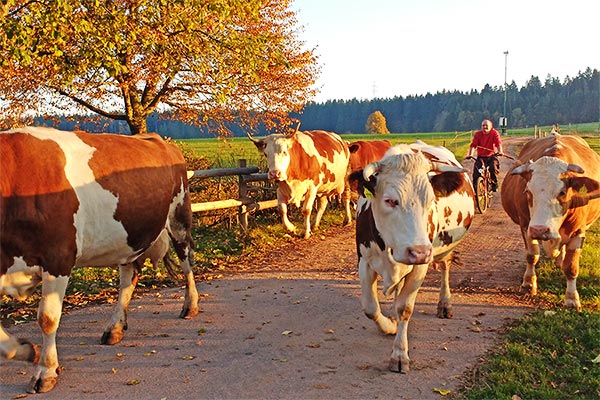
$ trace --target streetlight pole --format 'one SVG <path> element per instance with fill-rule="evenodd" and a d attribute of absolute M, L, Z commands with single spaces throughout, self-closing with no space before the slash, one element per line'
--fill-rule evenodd
<path fill-rule="evenodd" d="M 502 134 L 504 135 L 506 134 L 507 122 L 506 108 L 507 96 L 507 58 L 509 53 L 507 49 L 504 53 L 505 57 L 505 68 L 504 89 L 504 97 L 503 118 L 503 122 L 501 127 L 502 129 Z"/>

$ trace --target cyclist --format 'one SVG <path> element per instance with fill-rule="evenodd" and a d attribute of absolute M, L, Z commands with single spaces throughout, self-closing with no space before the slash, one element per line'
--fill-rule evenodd
<path fill-rule="evenodd" d="M 477 182 L 477 179 L 480 175 L 479 170 L 484 162 L 488 166 L 490 173 L 490 178 L 493 192 L 497 192 L 498 187 L 499 161 L 497 155 L 503 155 L 502 143 L 500 135 L 497 130 L 493 128 L 492 122 L 488 119 L 484 119 L 481 126 L 481 130 L 476 131 L 469 149 L 467 156 L 473 157 L 476 152 L 477 157 L 474 164 L 473 175 L 473 183 Z"/>

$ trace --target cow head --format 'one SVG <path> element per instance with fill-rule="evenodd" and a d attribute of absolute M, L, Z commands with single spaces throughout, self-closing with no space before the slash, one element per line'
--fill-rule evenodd
<path fill-rule="evenodd" d="M 362 170 L 351 174 L 350 181 L 357 181 L 359 192 L 363 197 L 370 199 L 373 215 L 377 229 L 386 246 L 390 248 L 393 261 L 405 264 L 426 264 L 433 260 L 433 229 L 429 226 L 436 196 L 429 177 L 438 173 L 453 172 L 464 172 L 463 168 L 430 162 L 422 152 L 396 146 L 390 150 L 382 160 L 369 164 Z"/>
<path fill-rule="evenodd" d="M 289 134 L 271 134 L 262 139 L 256 139 L 247 133 L 248 138 L 254 143 L 260 153 L 266 157 L 268 168 L 268 178 L 278 181 L 283 181 L 287 180 L 287 171 L 290 164 L 290 150 L 296 140 L 296 134 L 298 131 L 297 129 Z"/>
<path fill-rule="evenodd" d="M 527 181 L 525 192 L 530 212 L 530 218 L 528 233 L 532 239 L 545 240 L 560 239 L 559 230 L 569 210 L 575 208 L 585 206 L 590 200 L 600 197 L 600 183 L 593 179 L 575 174 L 583 174 L 584 170 L 580 166 L 568 163 L 555 157 L 544 156 L 535 161 L 519 166 L 512 171 L 511 175 L 520 175 Z"/>

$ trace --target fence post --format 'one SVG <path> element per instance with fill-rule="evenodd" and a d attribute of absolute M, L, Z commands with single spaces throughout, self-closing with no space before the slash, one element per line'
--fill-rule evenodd
<path fill-rule="evenodd" d="M 246 182 L 243 175 L 239 175 L 238 178 L 238 199 L 242 200 L 248 197 L 248 190 Z M 247 229 L 248 223 L 248 209 L 246 205 L 242 204 L 239 209 L 238 221 L 241 225 L 244 231 Z M 247 159 L 238 159 L 238 166 L 241 168 L 245 168 L 247 165 Z"/>

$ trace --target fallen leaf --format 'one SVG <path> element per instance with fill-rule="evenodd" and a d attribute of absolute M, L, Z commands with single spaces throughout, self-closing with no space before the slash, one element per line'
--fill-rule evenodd
<path fill-rule="evenodd" d="M 183 360 L 192 360 L 196 358 L 197 357 L 189 355 L 187 356 L 182 357 Z"/>
<path fill-rule="evenodd" d="M 480 328 L 476 326 L 473 326 L 469 329 L 473 332 L 474 332 L 478 333 L 482 331 L 481 330 Z"/>
<path fill-rule="evenodd" d="M 438 388 L 434 388 L 433 391 L 434 392 L 436 392 L 443 396 L 446 396 L 451 393 L 451 390 L 447 390 Z"/>
<path fill-rule="evenodd" d="M 114 375 L 115 374 L 117 373 L 117 370 L 114 368 L 112 368 L 111 371 Z"/>
<path fill-rule="evenodd" d="M 547 317 L 553 316 L 557 313 L 554 311 L 546 310 L 548 311 L 544 311 L 544 316 Z"/>
<path fill-rule="evenodd" d="M 306 347 L 313 348 L 320 348 L 320 344 L 316 343 L 312 343 L 307 345 L 306 346 Z"/>
<path fill-rule="evenodd" d="M 334 332 L 334 330 L 332 329 L 328 329 L 326 332 L 326 333 L 331 334 L 335 333 Z"/>
<path fill-rule="evenodd" d="M 126 385 L 136 385 L 140 383 L 141 381 L 138 379 L 131 379 L 126 382 Z"/>
<path fill-rule="evenodd" d="M 592 363 L 596 364 L 600 363 L 600 353 L 597 357 L 592 360 Z"/>
<path fill-rule="evenodd" d="M 283 335 L 287 336 L 291 334 L 293 332 L 289 330 L 285 330 L 287 331 L 283 331 L 282 334 Z"/>
<path fill-rule="evenodd" d="M 11 398 L 14 399 L 20 399 L 28 397 L 28 395 L 24 393 L 20 394 L 19 394 Z"/>

